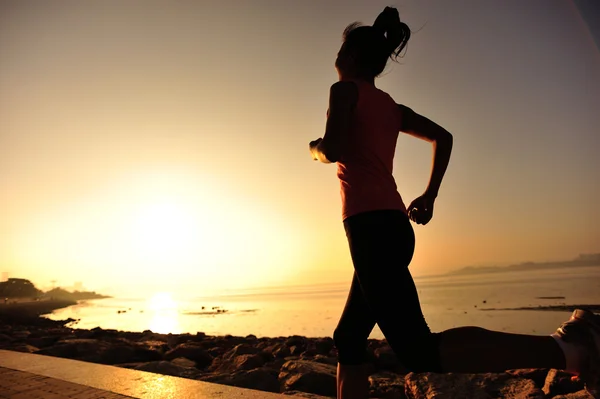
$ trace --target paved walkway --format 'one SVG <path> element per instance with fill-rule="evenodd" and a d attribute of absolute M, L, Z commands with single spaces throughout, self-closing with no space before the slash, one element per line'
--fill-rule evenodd
<path fill-rule="evenodd" d="M 127 398 L 146 399 L 281 399 L 288 396 L 254 390 L 240 388 L 128 369 L 73 360 L 4 350 L 0 350 L 0 399 L 123 399 Z"/>
<path fill-rule="evenodd" d="M 0 367 L 0 398 L 5 399 L 66 399 L 70 398 L 85 399 L 118 399 L 133 398 L 130 396 L 126 396 L 82 385 L 56 379 L 31 373 Z"/>

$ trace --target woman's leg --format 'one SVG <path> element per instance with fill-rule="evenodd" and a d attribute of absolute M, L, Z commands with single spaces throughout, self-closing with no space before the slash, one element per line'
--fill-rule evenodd
<path fill-rule="evenodd" d="M 334 333 L 334 341 L 338 352 L 337 385 L 337 399 L 363 399 L 368 397 L 369 387 L 366 361 L 367 339 L 376 323 L 365 300 L 355 272 L 345 307 L 337 327 Z"/>
<path fill-rule="evenodd" d="M 403 365 L 412 371 L 441 371 L 436 336 L 431 333 L 422 314 L 416 288 L 408 268 L 413 255 L 415 239 L 413 229 L 406 215 L 399 211 L 375 211 L 351 217 L 344 221 L 355 271 L 368 307 L 387 340 Z"/>
<path fill-rule="evenodd" d="M 480 372 L 502 371 L 508 369 L 536 367 L 565 369 L 565 359 L 555 339 L 549 336 L 535 336 L 495 332 L 475 327 L 464 327 L 445 331 L 439 334 L 431 334 L 421 311 L 418 294 L 408 268 L 412 255 L 412 248 L 414 237 L 411 225 L 407 218 L 396 213 L 377 212 L 359 215 L 346 224 L 353 262 L 362 291 L 379 327 L 404 366 L 413 371 Z"/>

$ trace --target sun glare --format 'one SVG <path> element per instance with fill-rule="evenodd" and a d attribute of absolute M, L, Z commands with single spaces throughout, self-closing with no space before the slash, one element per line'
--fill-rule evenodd
<path fill-rule="evenodd" d="M 137 253 L 148 260 L 164 262 L 186 261 L 191 257 L 200 240 L 198 229 L 199 225 L 195 219 L 192 211 L 183 205 L 168 202 L 150 204 L 140 208 L 134 223 L 133 240 Z"/>
<path fill-rule="evenodd" d="M 160 292 L 155 294 L 150 298 L 148 302 L 148 306 L 152 311 L 171 310 L 176 309 L 178 306 L 177 302 L 173 299 L 170 293 L 164 292 Z"/>

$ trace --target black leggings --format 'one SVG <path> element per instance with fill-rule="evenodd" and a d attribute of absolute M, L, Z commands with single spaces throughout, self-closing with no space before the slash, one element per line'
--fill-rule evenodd
<path fill-rule="evenodd" d="M 408 218 L 402 211 L 390 210 L 384 210 L 364 213 L 349 217 L 343 221 L 355 270 L 349 295 L 344 310 L 334 334 L 334 340 L 338 353 L 339 364 L 356 365 L 366 362 L 367 339 L 377 322 L 387 341 L 404 367 L 415 372 L 441 372 L 438 335 L 431 333 L 422 313 L 416 288 L 408 268 L 414 252 L 415 238 L 413 229 Z"/>

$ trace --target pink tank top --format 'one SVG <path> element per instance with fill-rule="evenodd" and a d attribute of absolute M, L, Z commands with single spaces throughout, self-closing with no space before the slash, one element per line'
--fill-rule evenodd
<path fill-rule="evenodd" d="M 392 98 L 386 93 L 367 83 L 357 81 L 358 99 L 353 115 L 346 151 L 338 163 L 337 175 L 341 183 L 342 213 L 343 219 L 361 213 L 376 210 L 400 210 L 406 213 L 406 208 L 398 191 L 393 175 L 393 160 L 402 117 L 400 109 Z"/>

